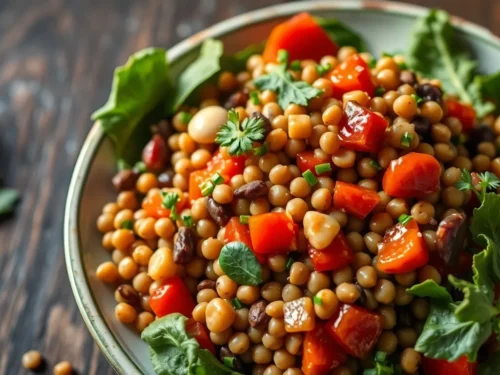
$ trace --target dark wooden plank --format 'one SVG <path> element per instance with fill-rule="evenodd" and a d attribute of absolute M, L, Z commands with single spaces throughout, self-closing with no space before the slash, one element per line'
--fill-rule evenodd
<path fill-rule="evenodd" d="M 80 147 L 90 127 L 89 114 L 106 100 L 114 67 L 124 62 L 131 52 L 150 45 L 167 46 L 213 23 L 239 13 L 284 1 L 276 0 L 166 0 L 86 0 L 1 0 L 0 9 L 0 175 L 9 185 L 20 189 L 23 199 L 14 217 L 0 224 L 0 374 L 21 374 L 21 355 L 31 348 L 39 349 L 46 357 L 48 366 L 44 373 L 52 373 L 51 367 L 60 360 L 69 360 L 81 374 L 112 374 L 112 371 L 87 332 L 73 299 L 66 274 L 63 256 L 62 233 L 63 207 L 71 172 Z M 494 0 L 482 0 L 457 2 L 452 0 L 419 0 L 422 5 L 443 7 L 455 14 L 487 26 L 500 35 L 500 4 Z"/>

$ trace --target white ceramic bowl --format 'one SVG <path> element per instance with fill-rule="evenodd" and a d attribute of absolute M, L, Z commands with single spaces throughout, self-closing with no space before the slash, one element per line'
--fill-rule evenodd
<path fill-rule="evenodd" d="M 117 322 L 114 316 L 114 290 L 96 279 L 95 270 L 99 264 L 109 259 L 110 255 L 101 248 L 101 235 L 96 228 L 96 219 L 105 203 L 116 199 L 116 194 L 110 182 L 116 166 L 111 143 L 106 138 L 99 125 L 95 124 L 84 143 L 74 170 L 67 199 L 64 224 L 65 254 L 70 281 L 79 308 L 89 330 L 110 363 L 119 374 L 154 374 L 149 359 L 148 348 L 136 332 Z M 409 34 L 416 18 L 426 13 L 425 8 L 390 2 L 362 1 L 358 2 L 342 1 L 311 1 L 284 4 L 255 11 L 232 18 L 198 33 L 170 49 L 168 55 L 174 70 L 183 70 L 205 38 L 217 38 L 224 42 L 226 52 L 236 52 L 249 44 L 264 41 L 273 26 L 293 14 L 304 11 L 323 17 L 336 17 L 362 34 L 368 42 L 371 52 L 377 55 L 384 51 L 405 50 Z M 500 58 L 500 40 L 484 29 L 454 17 L 453 22 L 470 45 L 479 60 L 481 70 L 486 73 L 496 72 Z"/>

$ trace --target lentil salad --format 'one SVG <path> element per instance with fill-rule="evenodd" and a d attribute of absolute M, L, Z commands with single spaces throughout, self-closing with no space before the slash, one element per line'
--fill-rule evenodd
<path fill-rule="evenodd" d="M 485 343 L 494 328 L 497 310 L 480 319 L 463 314 L 468 295 L 483 294 L 492 309 L 491 284 L 499 280 L 495 269 L 483 269 L 481 282 L 478 276 L 482 259 L 496 260 L 490 237 L 487 248 L 473 245 L 471 237 L 490 232 L 469 230 L 469 223 L 481 210 L 499 204 L 489 191 L 497 189 L 500 161 L 497 157 L 495 117 L 481 115 L 481 127 L 475 116 L 493 105 L 495 96 L 473 107 L 463 98 L 442 90 L 445 80 L 427 79 L 425 72 L 411 70 L 403 55 L 383 56 L 376 60 L 368 53 L 349 46 L 338 47 L 318 21 L 303 13 L 275 28 L 263 52 L 244 57 L 244 69 L 232 71 L 221 62 L 214 78 L 203 83 L 194 104 L 179 104 L 170 117 L 154 126 L 154 135 L 142 151 L 142 162 L 119 172 L 112 181 L 120 192 L 116 201 L 105 206 L 97 224 L 103 235 L 103 247 L 111 251 L 112 261 L 98 266 L 97 277 L 116 286 L 116 316 L 121 322 L 135 325 L 150 346 L 156 373 L 171 373 L 167 365 L 177 341 L 183 343 L 174 356 L 191 371 L 204 371 L 264 373 L 269 374 L 445 373 L 450 368 L 460 374 L 476 373 L 479 347 L 495 350 L 495 341 Z M 481 331 L 473 344 L 444 353 L 424 340 L 436 310 L 442 316 L 472 324 Z M 465 298 L 452 291 L 452 286 L 463 291 Z M 300 40 L 316 40 L 314 48 Z M 181 335 L 171 341 L 172 331 Z M 462 280 L 447 278 L 452 273 Z M 210 352 L 222 359 L 220 364 Z"/>

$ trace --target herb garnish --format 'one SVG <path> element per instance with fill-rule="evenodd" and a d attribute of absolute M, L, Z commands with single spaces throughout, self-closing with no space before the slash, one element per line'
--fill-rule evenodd
<path fill-rule="evenodd" d="M 387 353 L 380 351 L 376 353 L 374 358 L 375 366 L 374 368 L 364 370 L 363 375 L 398 375 L 403 373 L 399 366 L 389 362 L 389 360 L 387 357 Z"/>
<path fill-rule="evenodd" d="M 492 173 L 488 171 L 483 173 L 475 173 L 479 182 L 475 187 L 473 180 L 472 175 L 468 170 L 463 169 L 461 173 L 461 179 L 456 185 L 457 189 L 464 191 L 473 191 L 480 200 L 483 200 L 485 195 L 488 190 L 494 190 L 500 186 L 500 180 Z"/>
<path fill-rule="evenodd" d="M 423 102 L 423 98 L 415 94 L 411 94 L 411 96 L 415 101 L 417 105 L 419 105 Z"/>
<path fill-rule="evenodd" d="M 371 161 L 370 159 L 369 165 L 374 168 L 378 171 L 382 170 L 382 166 L 378 163 L 378 161 L 372 159 Z"/>
<path fill-rule="evenodd" d="M 176 209 L 176 205 L 180 198 L 178 193 L 170 192 L 163 192 L 161 193 L 163 198 L 162 203 L 163 207 L 170 210 L 170 218 L 173 220 L 177 220 L 179 219 L 179 215 L 177 213 Z"/>
<path fill-rule="evenodd" d="M 131 220 L 125 220 L 121 222 L 121 228 L 126 229 L 132 230 L 133 228 L 133 221 Z"/>
<path fill-rule="evenodd" d="M 263 282 L 262 273 L 262 269 L 255 256 L 248 246 L 243 243 L 238 241 L 234 241 L 223 246 L 219 258 L 219 264 L 221 268 L 228 277 L 239 284 L 244 285 L 257 285 Z"/>
<path fill-rule="evenodd" d="M 308 169 L 302 173 L 303 178 L 307 181 L 310 186 L 314 186 L 318 183 L 318 179 L 316 177 L 310 169 Z"/>
<path fill-rule="evenodd" d="M 412 136 L 409 132 L 405 132 L 401 137 L 400 144 L 405 147 L 410 147 L 412 140 Z"/>
<path fill-rule="evenodd" d="M 412 216 L 410 215 L 405 214 L 401 214 L 398 219 L 398 222 L 404 226 L 411 220 L 412 220 Z"/>
<path fill-rule="evenodd" d="M 246 118 L 240 124 L 239 115 L 235 110 L 230 110 L 228 113 L 228 121 L 223 125 L 221 127 L 217 134 L 215 142 L 223 146 L 228 147 L 228 151 L 230 155 L 242 155 L 252 150 L 254 141 L 255 142 L 261 141 L 264 137 L 265 130 L 263 126 L 264 124 L 262 119 L 256 117 Z"/>
<path fill-rule="evenodd" d="M 254 80 L 254 84 L 261 90 L 270 90 L 276 92 L 278 96 L 278 104 L 284 109 L 293 103 L 298 105 L 307 106 L 310 100 L 321 95 L 322 91 L 314 87 L 303 81 L 293 81 L 291 74 L 287 71 L 288 61 L 288 53 L 283 50 L 279 50 L 278 57 L 279 64 L 271 73 L 259 77 Z"/>
<path fill-rule="evenodd" d="M 0 215 L 8 214 L 12 212 L 17 201 L 18 201 L 19 197 L 17 190 L 9 188 L 0 188 Z"/>
<path fill-rule="evenodd" d="M 182 216 L 182 220 L 185 226 L 189 228 L 193 226 L 193 220 L 192 216 L 188 215 L 184 216 Z"/>

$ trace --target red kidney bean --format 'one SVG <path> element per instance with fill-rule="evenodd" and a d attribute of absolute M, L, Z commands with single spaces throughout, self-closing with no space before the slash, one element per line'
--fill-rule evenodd
<path fill-rule="evenodd" d="M 166 164 L 168 156 L 168 152 L 167 145 L 165 141 L 161 135 L 155 134 L 152 138 L 146 145 L 143 150 L 142 155 L 142 161 L 146 164 L 147 168 L 156 170 L 164 168 Z"/>

